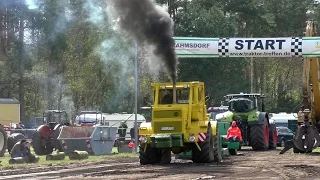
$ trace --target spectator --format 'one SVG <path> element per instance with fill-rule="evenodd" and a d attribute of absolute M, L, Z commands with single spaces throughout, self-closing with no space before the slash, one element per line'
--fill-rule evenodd
<path fill-rule="evenodd" d="M 240 141 L 241 143 L 242 139 L 241 131 L 237 126 L 237 122 L 235 121 L 233 121 L 231 127 L 228 129 L 227 134 L 227 140 L 235 142 L 239 142 Z"/>
<path fill-rule="evenodd" d="M 12 159 L 13 158 L 19 157 L 26 158 L 27 163 L 28 162 L 35 162 L 35 156 L 31 153 L 30 148 L 30 144 L 26 139 L 22 139 L 15 144 L 10 153 Z"/>

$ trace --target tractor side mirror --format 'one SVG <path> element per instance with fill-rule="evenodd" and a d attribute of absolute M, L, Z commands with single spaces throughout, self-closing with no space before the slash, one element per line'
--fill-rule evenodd
<path fill-rule="evenodd" d="M 210 96 L 206 96 L 205 98 L 205 102 L 206 102 L 212 98 Z"/>
<path fill-rule="evenodd" d="M 149 98 L 145 97 L 144 96 L 143 101 L 144 106 L 148 104 L 148 99 Z"/>
<path fill-rule="evenodd" d="M 143 106 L 151 106 L 151 101 L 150 103 L 148 97 L 144 97 L 143 100 Z"/>

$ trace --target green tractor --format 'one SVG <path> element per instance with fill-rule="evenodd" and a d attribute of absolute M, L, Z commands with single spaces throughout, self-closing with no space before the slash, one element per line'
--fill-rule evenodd
<path fill-rule="evenodd" d="M 226 100 L 228 103 L 228 111 L 224 113 L 216 115 L 216 120 L 219 122 L 225 122 L 223 123 L 218 123 L 224 128 L 220 127 L 219 128 L 226 130 L 219 133 L 226 135 L 227 133 L 227 128 L 229 128 L 233 120 L 237 121 L 237 125 L 240 129 L 242 134 L 243 140 L 241 145 L 246 146 L 251 146 L 253 150 L 257 151 L 262 150 L 275 149 L 277 145 L 277 135 L 276 126 L 274 122 L 269 121 L 269 117 L 268 113 L 264 109 L 264 96 L 260 94 L 255 93 L 249 94 L 243 93 L 238 94 L 230 94 L 225 96 Z M 223 140 L 223 146 L 233 146 L 232 144 L 228 144 L 226 139 Z M 230 151 L 234 153 L 235 150 Z M 231 149 L 236 149 L 231 147 L 230 147 Z"/>

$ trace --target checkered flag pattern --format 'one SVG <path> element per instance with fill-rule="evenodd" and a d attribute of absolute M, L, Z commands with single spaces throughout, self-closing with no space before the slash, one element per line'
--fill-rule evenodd
<path fill-rule="evenodd" d="M 229 55 L 229 38 L 219 38 L 218 47 L 218 51 L 219 57 L 228 57 Z"/>
<path fill-rule="evenodd" d="M 302 55 L 302 38 L 298 37 L 293 37 L 291 41 L 291 56 L 294 57 L 301 57 Z"/>

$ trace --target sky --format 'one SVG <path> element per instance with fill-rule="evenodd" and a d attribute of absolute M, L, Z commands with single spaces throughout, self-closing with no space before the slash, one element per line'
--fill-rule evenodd
<path fill-rule="evenodd" d="M 27 5 L 29 9 L 36 9 L 37 7 L 36 2 L 35 4 L 35 0 L 25 0 Z"/>

